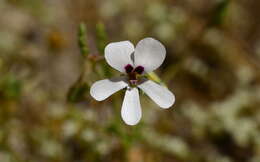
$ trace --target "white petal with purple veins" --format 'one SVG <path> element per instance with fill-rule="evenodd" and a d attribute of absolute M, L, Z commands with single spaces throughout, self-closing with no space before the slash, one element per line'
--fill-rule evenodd
<path fill-rule="evenodd" d="M 117 77 L 119 78 L 106 79 L 98 81 L 93 84 L 90 89 L 90 93 L 93 98 L 99 101 L 101 101 L 107 98 L 116 92 L 128 86 L 128 85 L 125 80 L 127 79 L 124 77 Z"/>
<path fill-rule="evenodd" d="M 121 113 L 122 118 L 126 124 L 131 125 L 136 125 L 140 120 L 142 115 L 140 102 L 139 97 L 139 93 L 137 88 L 132 88 L 126 91 L 122 106 Z"/>
<path fill-rule="evenodd" d="M 157 104 L 162 108 L 166 108 L 165 109 L 170 107 L 174 104 L 175 100 L 175 97 L 167 88 L 160 85 L 150 80 L 147 80 L 145 81 L 139 85 L 137 86 L 142 90 Z"/>
<path fill-rule="evenodd" d="M 125 71 L 124 67 L 128 64 L 133 65 L 132 58 L 131 60 L 131 55 L 134 51 L 134 46 L 131 42 L 127 41 L 123 41 L 119 42 L 113 43 L 108 44 L 105 48 L 105 58 L 108 64 L 112 67 L 119 71 L 124 73 Z"/>
<path fill-rule="evenodd" d="M 134 55 L 134 62 L 135 66 L 143 66 L 146 73 L 150 72 L 158 68 L 163 62 L 166 56 L 166 50 L 164 46 L 158 41 L 152 38 L 146 38 L 142 40 L 137 44 Z"/>

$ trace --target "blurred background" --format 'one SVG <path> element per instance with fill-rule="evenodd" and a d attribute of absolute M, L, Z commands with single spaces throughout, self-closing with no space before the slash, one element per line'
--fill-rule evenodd
<path fill-rule="evenodd" d="M 254 0 L 110 0 L 0 0 L 0 162 L 260 162 L 260 69 L 260 1 Z M 162 81 L 176 96 L 176 104 L 168 110 L 162 110 L 145 95 L 140 92 L 143 115 L 141 122 L 136 126 L 128 126 L 121 120 L 120 111 L 124 93 L 121 91 L 102 102 L 95 101 L 89 94 L 89 87 L 95 81 L 120 74 L 104 63 L 103 50 L 105 45 L 110 42 L 129 40 L 135 43 L 146 37 L 153 37 L 161 41 L 167 47 L 167 57 L 162 67 L 156 72 Z"/>

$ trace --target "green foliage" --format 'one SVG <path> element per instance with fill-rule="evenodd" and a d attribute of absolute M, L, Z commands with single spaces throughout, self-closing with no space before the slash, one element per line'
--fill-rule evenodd
<path fill-rule="evenodd" d="M 89 52 L 89 50 L 87 44 L 87 31 L 86 27 L 84 23 L 81 23 L 78 30 L 78 44 L 80 51 L 83 57 L 84 55 L 84 57 L 88 56 Z"/>
<path fill-rule="evenodd" d="M 21 94 L 22 83 L 12 75 L 8 75 L 3 77 L 0 79 L 0 96 L 7 99 L 17 99 Z"/>
<path fill-rule="evenodd" d="M 230 2 L 230 0 L 220 0 L 217 5 L 213 14 L 212 21 L 211 20 L 211 25 L 221 25 L 224 21 L 225 17 L 227 13 Z"/>
<path fill-rule="evenodd" d="M 108 40 L 107 35 L 105 28 L 105 25 L 103 23 L 99 22 L 96 26 L 96 31 L 97 43 L 97 47 L 101 55 L 102 54 L 103 54 L 105 47 L 106 46 L 108 41 L 106 40 Z"/>
<path fill-rule="evenodd" d="M 82 81 L 77 81 L 69 90 L 67 96 L 67 100 L 70 102 L 77 102 L 86 100 L 86 95 L 89 91 L 89 86 L 85 83 L 80 82 Z"/>

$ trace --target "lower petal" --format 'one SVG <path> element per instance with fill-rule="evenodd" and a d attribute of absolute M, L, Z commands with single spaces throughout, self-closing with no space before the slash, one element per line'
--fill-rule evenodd
<path fill-rule="evenodd" d="M 139 93 L 137 88 L 132 88 L 126 91 L 122 106 L 121 113 L 122 118 L 126 124 L 131 125 L 136 125 L 140 120 L 142 115 L 140 102 L 139 97 Z"/>
<path fill-rule="evenodd" d="M 104 100 L 116 92 L 124 88 L 128 85 L 125 80 L 126 80 L 125 77 L 116 77 L 118 78 L 107 79 L 101 80 L 96 82 L 91 86 L 90 91 L 91 96 L 95 99 L 99 101 L 100 101 Z"/>
<path fill-rule="evenodd" d="M 175 97 L 172 92 L 170 92 L 167 88 L 160 85 L 150 80 L 147 80 L 145 81 L 139 85 L 137 86 L 142 90 L 157 104 L 162 108 L 167 108 L 171 107 L 174 103 L 175 101 Z"/>

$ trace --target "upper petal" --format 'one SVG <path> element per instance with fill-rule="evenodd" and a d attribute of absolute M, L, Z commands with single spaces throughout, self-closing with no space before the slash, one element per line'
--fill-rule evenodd
<path fill-rule="evenodd" d="M 162 108 L 167 108 L 171 107 L 174 103 L 175 101 L 175 97 L 172 92 L 170 92 L 167 88 L 160 85 L 150 80 L 147 80 L 145 81 L 139 85 L 137 86 L 141 89 L 157 104 Z"/>
<path fill-rule="evenodd" d="M 135 66 L 143 66 L 145 71 L 146 72 L 150 72 L 158 68 L 163 62 L 165 58 L 166 54 L 166 50 L 164 46 L 158 41 L 152 38 L 146 38 L 142 40 L 137 44 L 134 55 L 134 62 Z"/>
<path fill-rule="evenodd" d="M 90 93 L 93 98 L 99 101 L 101 101 L 107 98 L 111 95 L 120 90 L 124 88 L 128 85 L 125 80 L 125 77 L 117 77 L 119 78 L 106 79 L 98 81 L 93 84 L 90 89 Z"/>
<path fill-rule="evenodd" d="M 120 41 L 122 42 L 117 42 L 108 44 L 105 48 L 105 58 L 108 64 L 112 67 L 120 71 L 121 72 L 125 72 L 125 71 L 124 67 L 128 64 L 134 65 L 131 59 L 131 55 L 134 51 L 134 46 L 131 42 L 127 41 Z"/>
<path fill-rule="evenodd" d="M 122 118 L 126 124 L 131 125 L 136 125 L 140 120 L 142 115 L 140 102 L 139 97 L 139 93 L 137 88 L 132 88 L 126 91 L 122 106 L 121 113 Z"/>

